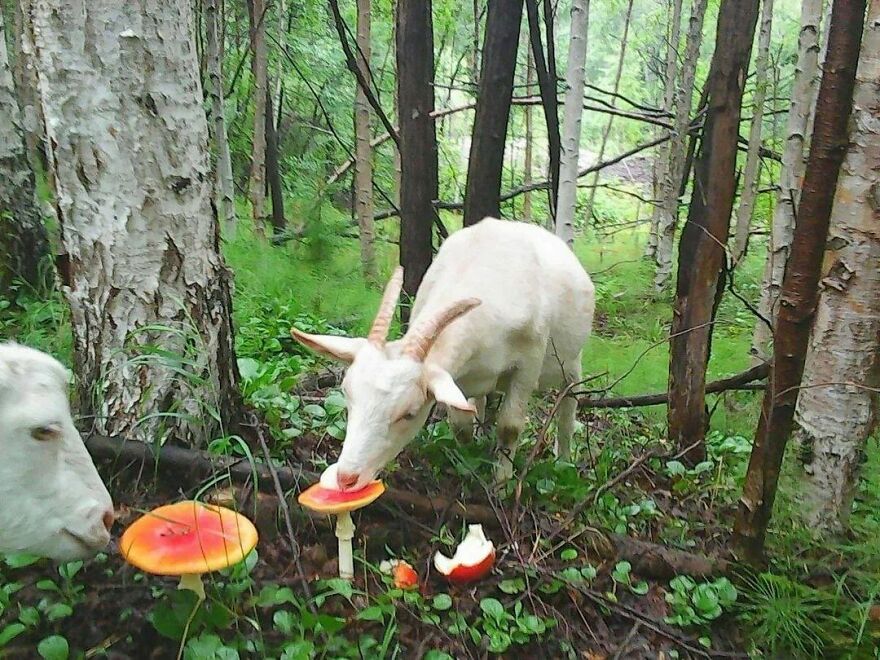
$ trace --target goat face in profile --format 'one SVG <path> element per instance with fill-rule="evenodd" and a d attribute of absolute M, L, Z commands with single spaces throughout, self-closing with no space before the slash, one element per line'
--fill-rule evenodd
<path fill-rule="evenodd" d="M 365 486 L 412 441 L 426 421 L 434 403 L 438 402 L 456 410 L 473 413 L 474 409 L 446 370 L 424 361 L 432 345 L 445 327 L 478 305 L 478 300 L 466 299 L 449 306 L 440 313 L 414 325 L 403 339 L 395 342 L 387 342 L 387 335 L 401 289 L 403 273 L 399 268 L 387 285 L 380 308 L 367 338 L 353 338 L 324 335 L 311 335 L 292 328 L 293 337 L 312 350 L 341 361 L 349 365 L 342 383 L 348 414 L 346 434 L 337 466 L 337 483 L 341 490 L 356 490 Z"/>
<path fill-rule="evenodd" d="M 18 552 L 41 556 L 60 561 L 89 558 L 104 548 L 110 539 L 109 529 L 113 521 L 112 500 L 95 467 L 72 420 L 67 395 L 70 374 L 58 361 L 43 353 L 20 345 L 0 343 L 0 503 L 0 553 Z"/>

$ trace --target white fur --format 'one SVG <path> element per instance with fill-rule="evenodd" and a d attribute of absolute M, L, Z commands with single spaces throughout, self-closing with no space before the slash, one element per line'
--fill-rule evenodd
<path fill-rule="evenodd" d="M 42 352 L 12 343 L 0 343 L 0 553 L 22 552 L 64 561 L 91 557 L 106 546 L 110 537 L 103 518 L 112 519 L 112 501 L 72 421 L 67 395 L 70 374 L 58 361 Z"/>
<path fill-rule="evenodd" d="M 560 239 L 536 225 L 487 218 L 475 225 L 457 232 L 445 241 L 422 282 L 413 307 L 411 328 L 457 301 L 467 298 L 479 298 L 483 303 L 448 326 L 437 339 L 423 364 L 401 355 L 402 341 L 390 342 L 382 350 L 361 340 L 311 336 L 305 345 L 351 364 L 342 383 L 349 411 L 346 436 L 338 462 L 339 486 L 344 489 L 362 488 L 413 439 L 426 420 L 434 401 L 446 404 L 458 438 L 465 440 L 473 435 L 473 411 L 484 407 L 486 395 L 498 391 L 505 395 L 497 419 L 497 433 L 503 448 L 496 472 L 498 481 L 512 476 L 512 451 L 525 423 L 528 398 L 537 389 L 559 386 L 581 379 L 581 350 L 591 330 L 595 301 L 594 285 L 576 257 Z M 567 460 L 576 411 L 576 400 L 567 397 L 558 410 L 557 455 Z"/>

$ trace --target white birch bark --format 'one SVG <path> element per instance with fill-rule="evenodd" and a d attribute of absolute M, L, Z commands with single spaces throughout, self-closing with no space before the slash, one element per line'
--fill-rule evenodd
<path fill-rule="evenodd" d="M 694 0 L 691 13 L 686 41 L 686 49 L 676 93 L 675 112 L 672 136 L 669 142 L 669 152 L 668 164 L 664 172 L 666 178 L 660 182 L 660 197 L 658 209 L 657 236 L 657 245 L 655 253 L 656 268 L 654 282 L 655 290 L 659 292 L 665 289 L 669 282 L 672 270 L 674 238 L 677 221 L 679 201 L 679 189 L 683 173 L 687 148 L 688 128 L 690 123 L 697 66 L 699 59 L 703 26 L 708 0 Z"/>
<path fill-rule="evenodd" d="M 69 264 L 61 273 L 71 312 L 78 393 L 84 413 L 92 415 L 96 433 L 160 442 L 170 439 L 201 445 L 227 430 L 238 411 L 237 379 L 231 323 L 230 274 L 220 256 L 218 222 L 212 206 L 212 182 L 207 145 L 208 132 L 194 43 L 192 4 L 186 0 L 143 0 L 137 3 L 109 0 L 34 0 L 32 29 L 37 55 L 40 96 L 55 168 L 57 212 Z"/>
<path fill-rule="evenodd" d="M 570 246 L 574 243 L 574 223 L 577 195 L 578 162 L 580 149 L 581 127 L 587 46 L 589 5 L 589 0 L 572 0 L 571 12 L 570 41 L 566 74 L 566 87 L 561 135 L 561 153 L 558 207 L 556 221 L 556 234 Z"/>
<path fill-rule="evenodd" d="M 6 44 L 6 33 L 2 12 L 0 12 L 0 294 L 15 279 L 21 279 L 33 286 L 48 282 L 49 264 L 42 262 L 48 255 L 48 243 L 35 193 L 35 181 L 28 157 L 22 118 L 16 95 Z"/>
<path fill-rule="evenodd" d="M 746 162 L 742 175 L 743 187 L 735 218 L 735 232 L 732 259 L 734 264 L 738 263 L 744 255 L 748 245 L 750 226 L 759 184 L 760 162 L 759 156 L 761 144 L 765 101 L 768 82 L 768 66 L 772 27 L 773 0 L 763 0 L 755 68 L 755 90 L 753 96 L 753 111 L 749 133 Z"/>
<path fill-rule="evenodd" d="M 876 102 L 880 91 L 880 0 L 871 0 L 856 81 L 850 145 L 841 172 L 835 198 L 825 262 L 825 273 L 797 404 L 795 433 L 805 473 L 803 495 L 809 526 L 823 532 L 839 532 L 846 528 L 868 438 L 877 423 L 877 389 L 880 385 L 880 211 L 880 108 Z"/>
<path fill-rule="evenodd" d="M 222 49 L 220 45 L 221 32 L 219 28 L 219 21 L 217 0 L 206 0 L 205 7 L 207 42 L 208 75 L 210 83 L 209 90 L 214 144 L 217 152 L 216 171 L 216 189 L 217 205 L 222 215 L 226 232 L 230 237 L 234 236 L 236 225 L 236 215 L 234 197 L 234 185 L 225 115 L 224 84 L 222 64 Z"/>
<path fill-rule="evenodd" d="M 663 109 L 668 113 L 674 116 L 675 108 L 675 95 L 680 41 L 682 0 L 672 0 L 672 14 L 666 53 Z M 661 182 L 665 182 L 668 175 L 670 141 L 659 145 L 654 162 L 654 200 L 661 200 Z M 652 212 L 650 231 L 645 253 L 646 257 L 653 259 L 656 254 L 659 222 L 661 214 L 661 206 L 655 202 Z"/>
<path fill-rule="evenodd" d="M 356 83 L 355 114 L 355 208 L 359 229 L 359 239 L 362 271 L 366 280 L 373 281 L 377 280 L 374 240 L 374 227 L 373 176 L 369 102 L 360 85 Z M 369 65 L 371 50 L 370 0 L 357 0 L 357 43 L 359 52 L 358 65 L 365 80 L 369 80 Z"/>
<path fill-rule="evenodd" d="M 818 62 L 819 50 L 818 27 L 822 6 L 821 0 L 803 0 L 798 47 L 798 55 L 786 128 L 786 142 L 783 150 L 778 193 L 771 224 L 771 233 L 762 285 L 762 294 L 758 310 L 764 318 L 771 321 L 775 319 L 784 271 L 793 238 L 795 214 L 805 167 L 805 145 L 818 91 Z M 772 333 L 765 322 L 757 320 L 751 351 L 757 360 L 767 360 Z"/>

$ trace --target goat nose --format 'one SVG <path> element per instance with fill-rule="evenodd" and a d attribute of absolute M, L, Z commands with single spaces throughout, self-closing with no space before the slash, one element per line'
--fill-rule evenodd
<path fill-rule="evenodd" d="M 359 478 L 357 474 L 353 473 L 348 473 L 339 471 L 337 474 L 337 482 L 340 488 L 344 490 L 352 487 L 356 484 Z"/>
<path fill-rule="evenodd" d="M 103 513 L 102 520 L 103 524 L 109 534 L 115 521 L 115 514 L 112 509 L 108 509 Z"/>

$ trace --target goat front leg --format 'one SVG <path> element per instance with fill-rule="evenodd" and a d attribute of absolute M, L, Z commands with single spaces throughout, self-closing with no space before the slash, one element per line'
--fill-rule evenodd
<path fill-rule="evenodd" d="M 513 460 L 520 435 L 526 423 L 526 414 L 529 398 L 536 387 L 540 373 L 540 364 L 527 368 L 522 368 L 516 371 L 512 376 L 498 414 L 497 427 L 497 435 L 499 447 L 499 452 L 495 472 L 495 479 L 496 485 L 501 485 L 513 478 Z"/>
<path fill-rule="evenodd" d="M 473 414 L 463 412 L 450 408 L 448 410 L 448 418 L 456 441 L 463 444 L 469 443 L 473 441 L 475 420 Z M 485 397 L 478 397 L 476 398 L 470 398 L 468 402 L 476 407 L 477 413 L 476 417 L 481 420 L 485 412 Z"/>

